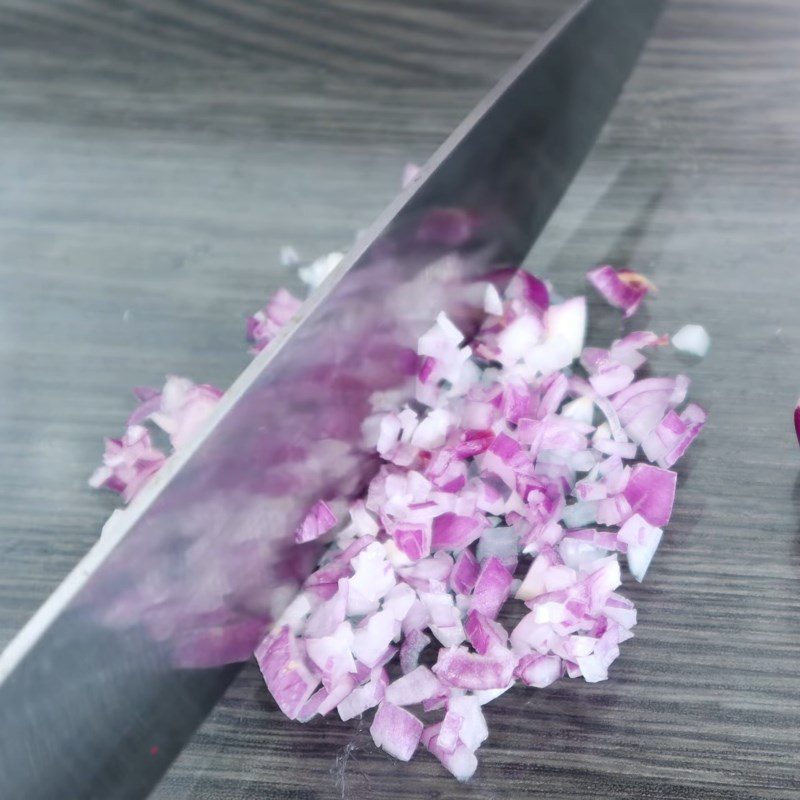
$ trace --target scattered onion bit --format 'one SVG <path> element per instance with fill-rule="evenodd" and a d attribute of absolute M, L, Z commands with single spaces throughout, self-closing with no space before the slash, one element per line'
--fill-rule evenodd
<path fill-rule="evenodd" d="M 286 325 L 302 305 L 302 301 L 294 296 L 286 289 L 279 289 L 270 299 L 264 307 L 247 319 L 247 339 L 252 343 L 251 352 L 255 354 L 264 349 L 275 337 L 282 327 Z"/>
<path fill-rule="evenodd" d="M 402 188 L 404 189 L 411 185 L 418 178 L 421 173 L 421 167 L 413 162 L 408 162 L 404 167 L 402 174 L 401 183 Z"/>
<path fill-rule="evenodd" d="M 617 277 L 630 287 L 636 290 L 641 290 L 655 294 L 658 288 L 646 276 L 626 268 L 621 268 L 617 270 Z"/>
<path fill-rule="evenodd" d="M 107 439 L 102 465 L 90 476 L 89 483 L 93 488 L 106 488 L 120 493 L 124 502 L 129 502 L 150 480 L 165 462 L 167 455 L 152 445 L 149 431 L 145 426 L 147 422 L 167 433 L 173 449 L 180 449 L 197 434 L 213 411 L 222 394 L 220 390 L 208 384 L 195 384 L 186 377 L 168 376 L 162 390 L 146 387 L 137 387 L 133 392 L 141 402 L 128 419 L 126 433 L 119 439 Z"/>
<path fill-rule="evenodd" d="M 318 258 L 306 266 L 300 266 L 298 269 L 298 275 L 303 282 L 312 290 L 319 286 L 325 279 L 338 265 L 344 257 L 344 253 L 337 251 L 333 251 Z"/>
<path fill-rule="evenodd" d="M 710 338 L 704 327 L 700 325 L 690 324 L 684 326 L 672 336 L 672 343 L 675 348 L 679 350 L 701 358 L 707 354 L 710 346 Z"/>
<path fill-rule="evenodd" d="M 653 283 L 643 275 L 627 269 L 616 270 L 613 266 L 604 265 L 598 267 L 587 274 L 587 279 L 610 305 L 622 310 L 626 319 L 636 312 L 647 293 L 655 293 L 656 289 Z"/>
<path fill-rule="evenodd" d="M 152 445 L 150 434 L 145 427 L 138 425 L 130 425 L 120 439 L 106 438 L 103 464 L 95 470 L 88 482 L 94 488 L 106 488 L 121 494 L 123 501 L 127 503 L 145 486 L 166 460 L 166 455 Z"/>

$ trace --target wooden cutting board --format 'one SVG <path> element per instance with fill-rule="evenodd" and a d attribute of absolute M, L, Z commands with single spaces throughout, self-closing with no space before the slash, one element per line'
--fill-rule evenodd
<path fill-rule="evenodd" d="M 116 434 L 131 407 L 128 386 L 159 381 L 170 371 L 226 386 L 246 363 L 242 318 L 279 285 L 298 286 L 278 264 L 279 245 L 292 242 L 307 258 L 343 245 L 394 195 L 405 160 L 425 158 L 513 60 L 570 3 L 547 0 L 406 1 L 370 0 L 133 0 L 125 3 L 0 0 L 0 559 L 0 644 L 4 644 L 94 540 L 114 502 L 84 486 L 107 434 Z M 794 798 L 800 791 L 800 456 L 790 422 L 800 378 L 800 18 L 795 0 L 673 0 L 597 148 L 530 259 L 530 267 L 554 280 L 564 293 L 584 291 L 583 273 L 598 260 L 633 266 L 649 275 L 662 291 L 635 320 L 637 326 L 670 333 L 689 321 L 706 325 L 713 347 L 704 362 L 661 353 L 653 369 L 688 372 L 694 397 L 710 410 L 709 428 L 680 466 L 680 488 L 673 520 L 644 585 L 625 586 L 640 608 L 639 626 L 603 685 L 564 681 L 547 691 L 513 690 L 486 710 L 491 733 L 473 781 L 459 786 L 429 755 L 401 765 L 372 748 L 366 725 L 332 719 L 302 726 L 282 720 L 253 666 L 245 670 L 154 792 L 159 800 L 207 799 L 571 798 Z M 618 316 L 592 298 L 593 336 L 600 343 L 622 330 Z"/>

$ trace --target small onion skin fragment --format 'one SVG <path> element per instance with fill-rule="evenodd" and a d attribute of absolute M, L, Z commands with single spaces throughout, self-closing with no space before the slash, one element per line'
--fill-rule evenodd
<path fill-rule="evenodd" d="M 794 411 L 794 424 L 796 436 L 799 444 L 800 444 L 800 400 L 799 398 Z"/>
<path fill-rule="evenodd" d="M 609 304 L 622 310 L 625 317 L 631 317 L 638 309 L 647 293 L 656 290 L 651 282 L 643 276 L 630 270 L 621 269 L 617 271 L 613 266 L 603 265 L 591 271 L 587 275 L 588 280 Z"/>

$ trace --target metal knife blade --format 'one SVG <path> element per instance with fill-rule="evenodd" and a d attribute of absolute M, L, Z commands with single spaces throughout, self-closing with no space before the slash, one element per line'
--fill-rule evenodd
<path fill-rule="evenodd" d="M 317 498 L 356 494 L 376 466 L 363 442 L 363 424 L 373 410 L 408 393 L 415 340 L 442 309 L 466 327 L 470 324 L 468 299 L 481 275 L 524 258 L 598 136 L 663 4 L 663 0 L 584 0 L 554 25 L 479 104 L 427 163 L 418 179 L 385 210 L 272 347 L 260 354 L 228 391 L 202 437 L 174 457 L 130 507 L 109 525 L 102 538 L 0 656 L 0 796 L 7 798 L 144 797 L 234 676 L 237 668 L 310 569 L 316 550 L 292 545 L 292 530 Z M 160 759 L 149 757 L 152 745 L 159 746 Z"/>

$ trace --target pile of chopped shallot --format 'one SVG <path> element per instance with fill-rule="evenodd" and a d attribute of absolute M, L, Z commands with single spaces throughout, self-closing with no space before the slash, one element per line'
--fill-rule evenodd
<path fill-rule="evenodd" d="M 643 580 L 672 513 L 677 474 L 670 469 L 702 429 L 707 415 L 697 404 L 685 403 L 689 382 L 686 377 L 637 377 L 649 349 L 666 346 L 670 338 L 643 331 L 630 333 L 604 349 L 584 346 L 587 307 L 583 297 L 554 302 L 550 286 L 520 269 L 501 296 L 492 284 L 486 287 L 483 324 L 469 341 L 443 313 L 418 342 L 419 365 L 413 401 L 374 420 L 375 446 L 383 462 L 366 492 L 341 520 L 323 499 L 315 504 L 295 533 L 296 542 L 330 542 L 315 572 L 254 653 L 269 690 L 286 717 L 303 722 L 335 711 L 343 721 L 372 713 L 371 734 L 376 746 L 406 762 L 423 746 L 459 780 L 468 780 L 477 767 L 476 751 L 489 734 L 482 707 L 517 683 L 541 689 L 564 677 L 603 681 L 636 623 L 636 608 L 621 593 L 620 553 L 635 579 Z M 108 441 L 104 464 L 91 479 L 130 498 L 153 476 L 167 455 L 152 447 L 145 421 L 160 426 L 179 448 L 208 416 L 221 393 L 172 376 L 163 390 L 137 389 L 140 403 L 123 438 Z M 637 273 L 600 266 L 587 277 L 608 302 L 630 317 L 653 286 Z M 301 302 L 283 290 L 247 323 L 254 352 L 263 348 L 298 309 Z M 309 272 L 315 281 L 339 260 L 335 258 Z M 697 351 L 696 335 L 689 332 L 687 350 Z"/>
<path fill-rule="evenodd" d="M 685 376 L 636 378 L 647 349 L 666 345 L 669 339 L 649 332 L 633 332 L 604 349 L 583 346 L 587 307 L 582 297 L 552 303 L 548 285 L 519 270 L 502 298 L 491 285 L 486 290 L 484 324 L 469 342 L 443 313 L 419 341 L 415 399 L 380 419 L 376 447 L 384 463 L 363 498 L 351 504 L 348 519 L 338 520 L 327 503 L 317 502 L 295 534 L 299 543 L 327 536 L 332 541 L 317 570 L 255 653 L 268 687 L 284 714 L 302 723 L 335 710 L 344 721 L 375 710 L 370 730 L 375 744 L 397 759 L 408 761 L 422 744 L 458 779 L 467 780 L 477 767 L 476 751 L 489 734 L 482 707 L 517 683 L 541 689 L 564 677 L 603 681 L 637 620 L 633 603 L 619 593 L 621 553 L 635 579 L 643 580 L 671 514 L 677 480 L 670 468 L 700 432 L 707 415 L 697 404 L 684 404 L 689 383 Z M 588 276 L 610 303 L 632 314 L 652 285 L 634 273 L 602 267 Z M 514 604 L 524 613 L 512 628 L 501 623 Z M 399 662 L 399 675 L 392 680 L 389 669 Z"/>

